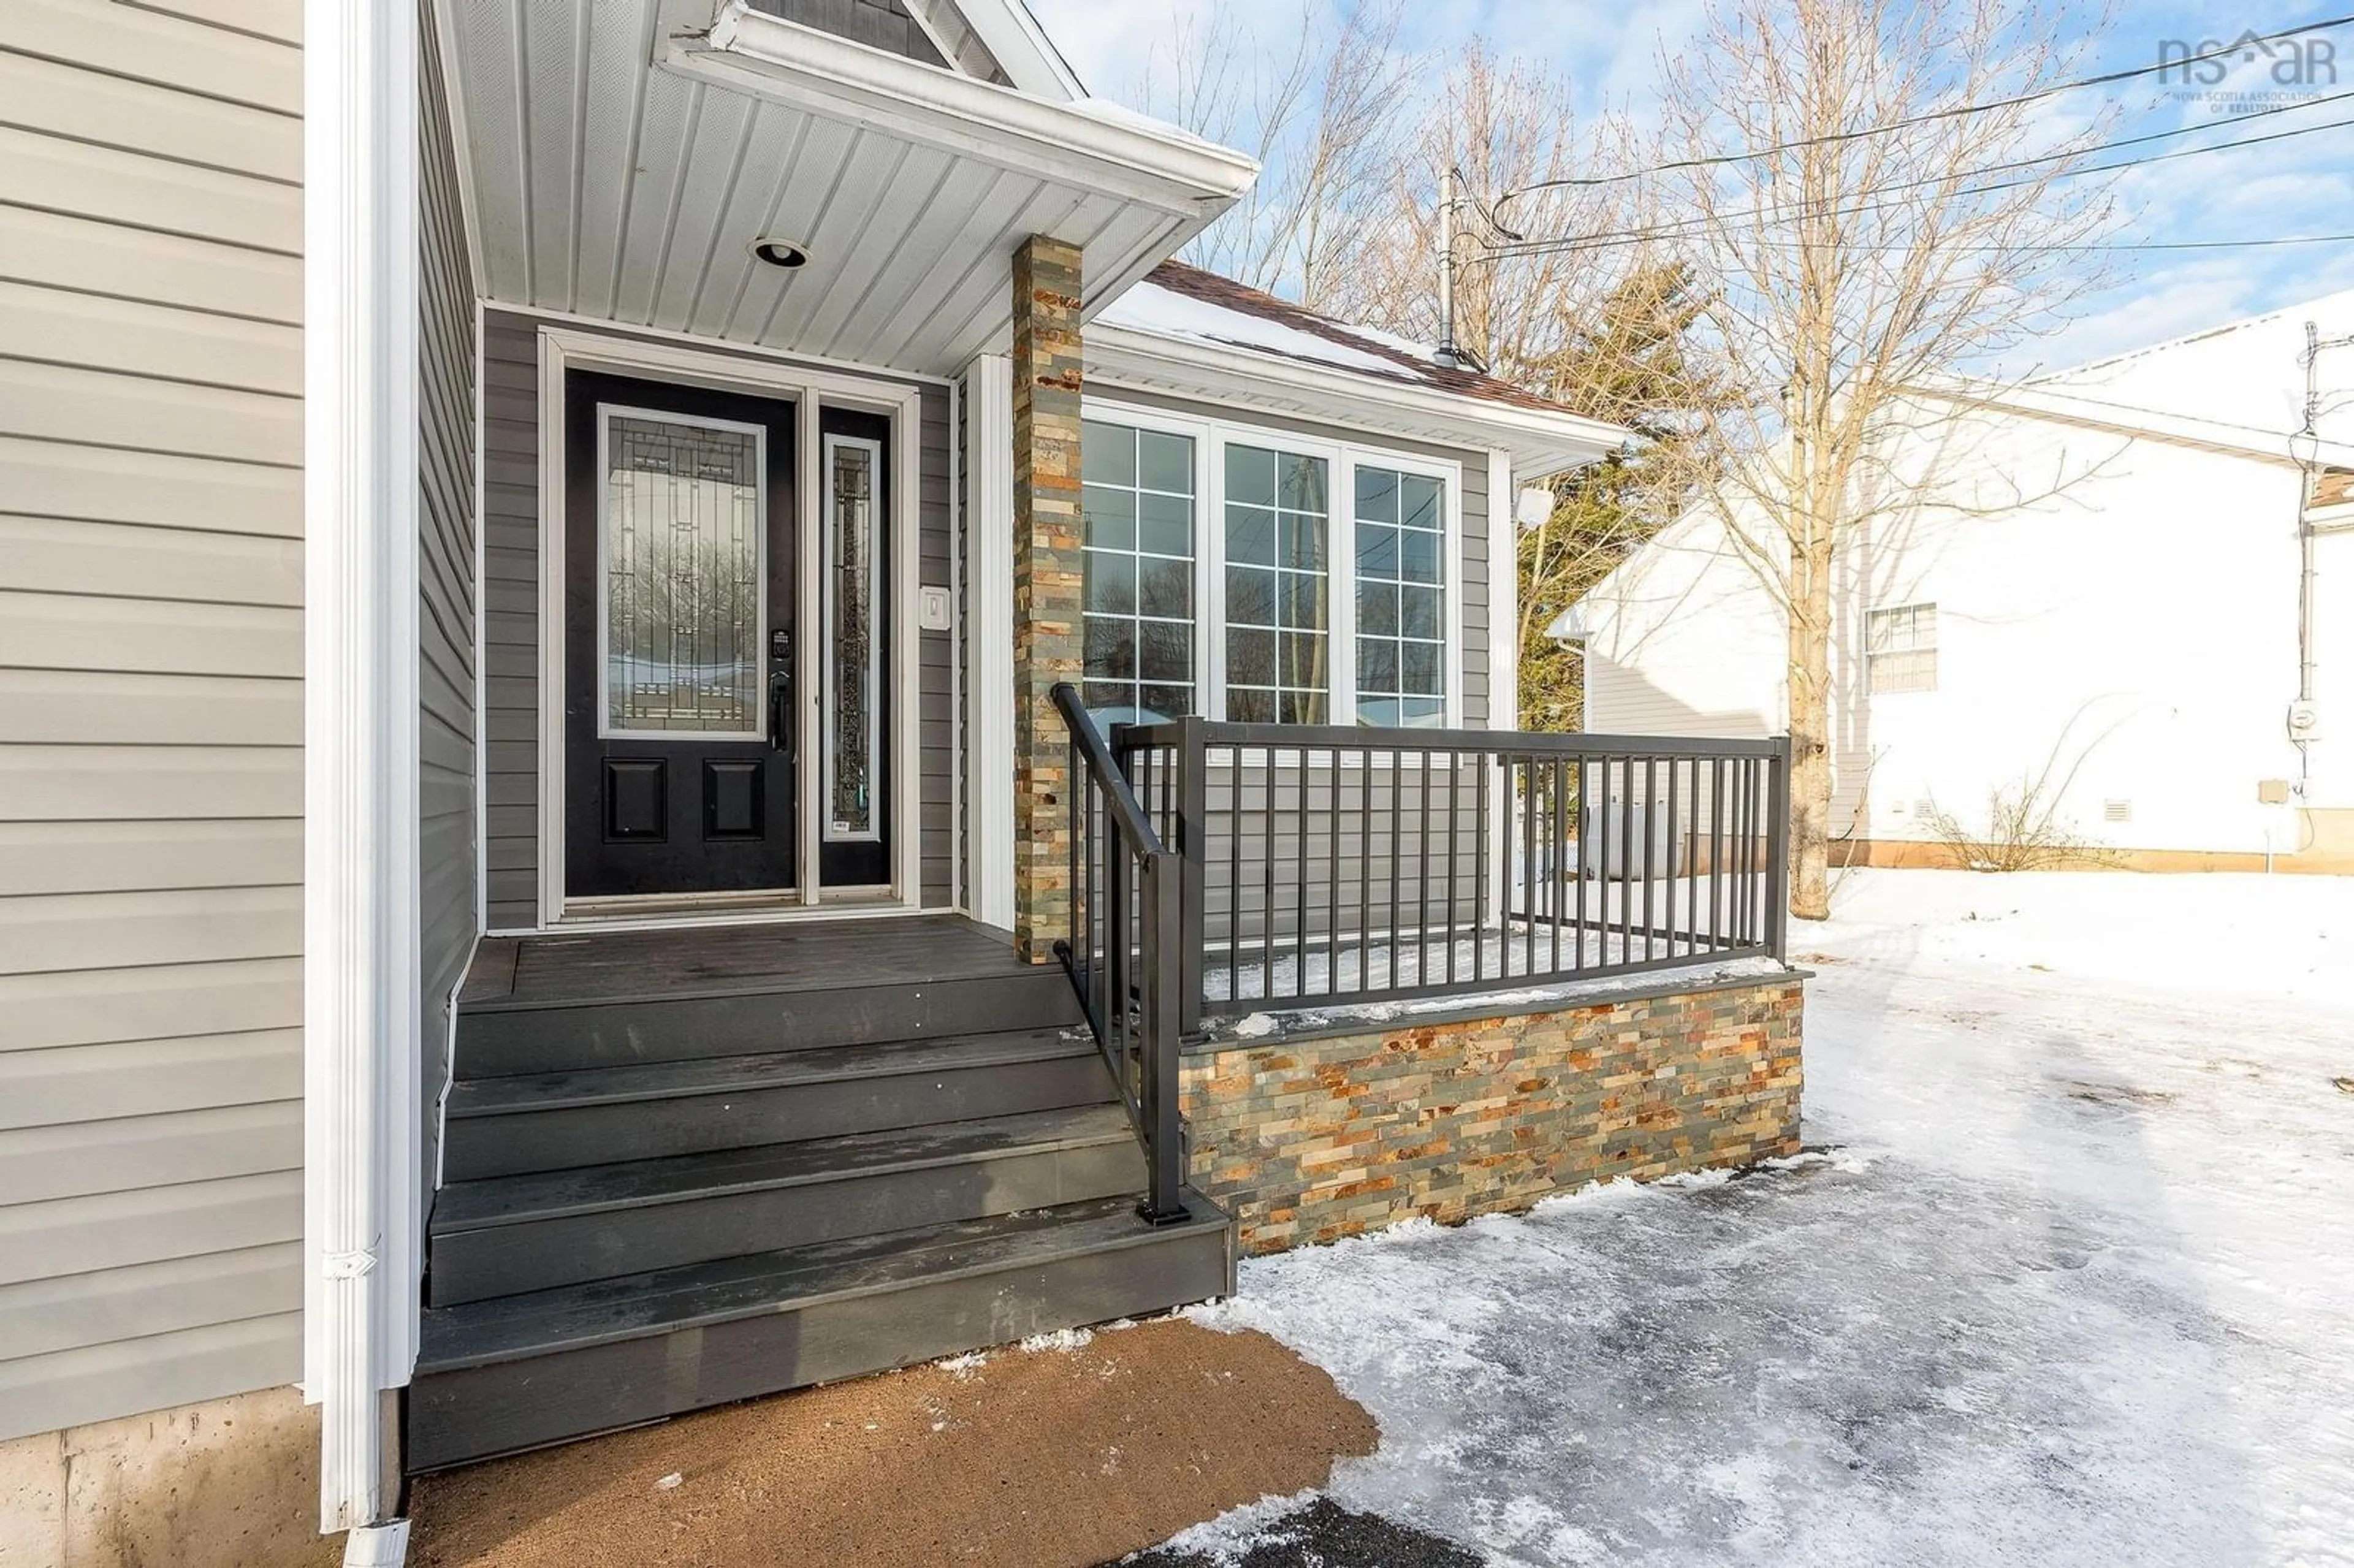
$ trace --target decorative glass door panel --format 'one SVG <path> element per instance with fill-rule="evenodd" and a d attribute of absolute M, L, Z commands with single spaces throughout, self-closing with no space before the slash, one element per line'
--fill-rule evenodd
<path fill-rule="evenodd" d="M 605 696 L 601 724 L 605 736 L 764 736 L 765 515 L 762 429 L 609 406 L 601 411 L 603 492 L 600 534 Z"/>

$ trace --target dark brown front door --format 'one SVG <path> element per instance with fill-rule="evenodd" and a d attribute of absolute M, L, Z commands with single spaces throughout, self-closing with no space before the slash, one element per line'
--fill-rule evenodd
<path fill-rule="evenodd" d="M 566 893 L 575 897 L 787 889 L 796 883 L 794 726 L 794 410 L 790 403 L 578 372 L 567 377 L 566 406 Z"/>

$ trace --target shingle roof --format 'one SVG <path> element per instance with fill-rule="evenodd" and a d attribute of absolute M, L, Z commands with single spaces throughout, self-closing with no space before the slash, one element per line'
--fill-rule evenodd
<path fill-rule="evenodd" d="M 1288 357 L 1347 374 L 1373 376 L 1484 401 L 1552 413 L 1575 414 L 1579 411 L 1492 376 L 1436 364 L 1428 349 L 1396 337 L 1341 323 L 1236 281 L 1182 262 L 1168 260 L 1154 268 L 1142 281 L 1196 302 L 1324 341 L 1346 355 L 1330 358 L 1288 349 L 1239 325 L 1230 337 L 1197 329 L 1182 335 L 1211 336 L 1236 347 Z M 1150 304 L 1138 301 L 1139 309 L 1119 311 L 1119 324 L 1137 324 L 1154 331 Z M 1131 296 L 1124 296 L 1118 305 L 1129 306 Z"/>

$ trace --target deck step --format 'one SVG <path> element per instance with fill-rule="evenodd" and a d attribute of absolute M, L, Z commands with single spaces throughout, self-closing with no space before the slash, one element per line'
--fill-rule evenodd
<path fill-rule="evenodd" d="M 1041 968 L 948 979 L 853 980 L 832 984 L 801 979 L 723 977 L 651 993 L 567 1002 L 491 1001 L 466 1003 L 458 1026 L 457 1064 L 467 1078 L 545 1074 L 716 1057 L 1076 1026 L 1082 1019 L 1071 985 L 1057 968 Z"/>
<path fill-rule="evenodd" d="M 1134 1197 L 1124 1194 L 880 1234 L 862 1234 L 428 1311 L 408 1404 L 408 1467 L 420 1472 L 666 1417 L 701 1407 L 913 1363 L 1051 1330 L 1153 1312 L 1232 1289 L 1231 1233 L 1224 1214 L 1191 1193 L 1186 1222 L 1153 1228 L 1134 1216 Z"/>
<path fill-rule="evenodd" d="M 1142 1187 L 1143 1157 L 1122 1108 L 1115 1104 L 1058 1108 L 935 1125 L 455 1182 L 438 1194 L 429 1233 L 429 1305 L 440 1307 L 795 1245 L 955 1222 L 1134 1192 Z"/>
<path fill-rule="evenodd" d="M 1116 1089 L 1093 1042 L 1082 1031 L 1044 1029 L 462 1080 L 451 1090 L 443 1179 L 457 1181 L 975 1119 L 1114 1101 Z"/>

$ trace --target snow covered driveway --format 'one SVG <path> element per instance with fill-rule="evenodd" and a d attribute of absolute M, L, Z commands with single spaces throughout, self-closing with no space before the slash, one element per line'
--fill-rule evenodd
<path fill-rule="evenodd" d="M 2354 1097 L 2332 1081 L 2354 1074 L 2354 879 L 1859 872 L 1847 879 L 1833 922 L 1794 929 L 1793 956 L 1819 971 L 1808 996 L 1806 1139 L 1825 1151 L 1739 1179 L 1598 1189 L 1450 1231 L 1426 1224 L 1246 1265 L 1240 1298 L 1202 1313 L 1212 1323 L 1265 1328 L 1329 1369 L 1382 1423 L 1380 1452 L 1335 1474 L 1338 1501 L 1438 1532 L 1511 1563 L 2354 1564 Z M 1273 1506 L 1191 1531 L 1185 1545 L 1235 1547 L 1258 1534 Z"/>

